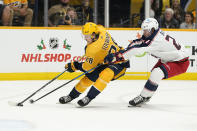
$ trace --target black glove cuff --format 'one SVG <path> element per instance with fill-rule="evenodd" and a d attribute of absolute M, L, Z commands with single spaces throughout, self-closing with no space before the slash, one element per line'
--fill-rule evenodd
<path fill-rule="evenodd" d="M 83 70 L 82 66 L 83 62 L 80 62 L 76 61 L 75 60 L 74 65 L 77 70 L 83 71 L 81 72 L 85 72 L 87 71 Z"/>
<path fill-rule="evenodd" d="M 74 72 L 76 71 L 72 69 L 72 67 L 71 63 L 68 63 L 68 66 L 67 71 L 70 72 Z"/>

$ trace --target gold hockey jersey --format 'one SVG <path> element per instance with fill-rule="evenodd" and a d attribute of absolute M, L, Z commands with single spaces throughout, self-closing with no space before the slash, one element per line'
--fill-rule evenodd
<path fill-rule="evenodd" d="M 104 60 L 105 57 L 110 53 L 114 53 L 119 51 L 120 49 L 120 48 L 113 40 L 111 36 L 106 30 L 103 26 L 99 26 L 99 37 L 95 42 L 91 43 L 86 46 L 85 53 L 86 61 L 83 63 L 82 68 L 87 71 L 95 67 L 99 64 L 103 64 Z"/>

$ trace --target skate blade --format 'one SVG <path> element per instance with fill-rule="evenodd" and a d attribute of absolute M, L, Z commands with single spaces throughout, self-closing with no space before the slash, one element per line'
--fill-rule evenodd
<path fill-rule="evenodd" d="M 65 105 L 70 103 L 64 103 L 64 104 L 59 102 L 55 103 L 59 105 Z"/>
<path fill-rule="evenodd" d="M 84 106 L 80 106 L 78 103 L 74 105 L 76 106 L 74 107 L 79 108 L 84 108 L 88 105 Z"/>
<path fill-rule="evenodd" d="M 132 108 L 133 106 L 133 108 L 137 107 L 141 107 L 143 105 L 138 105 L 134 106 L 132 105 L 128 105 L 128 107 Z"/>
<path fill-rule="evenodd" d="M 145 103 L 147 102 L 144 102 L 140 104 L 133 106 L 135 105 L 130 105 L 127 107 L 141 107 L 147 104 Z"/>

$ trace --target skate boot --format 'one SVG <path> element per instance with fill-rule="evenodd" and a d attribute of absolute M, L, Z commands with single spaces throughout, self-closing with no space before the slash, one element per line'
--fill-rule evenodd
<path fill-rule="evenodd" d="M 85 97 L 78 101 L 78 104 L 82 107 L 83 107 L 89 104 L 91 100 L 90 98 L 86 96 L 87 97 Z"/>
<path fill-rule="evenodd" d="M 133 106 L 140 106 L 145 103 L 149 101 L 151 97 L 143 97 L 140 95 L 138 96 L 133 99 L 129 101 L 129 104 Z"/>
<path fill-rule="evenodd" d="M 74 99 L 70 96 L 68 94 L 67 96 L 63 96 L 59 98 L 59 102 L 62 104 L 65 104 L 70 102 Z"/>

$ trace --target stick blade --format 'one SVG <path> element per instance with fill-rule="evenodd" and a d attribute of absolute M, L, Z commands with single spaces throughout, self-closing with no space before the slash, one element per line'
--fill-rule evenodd
<path fill-rule="evenodd" d="M 8 101 L 8 105 L 13 106 L 23 106 L 23 104 L 11 101 Z"/>

